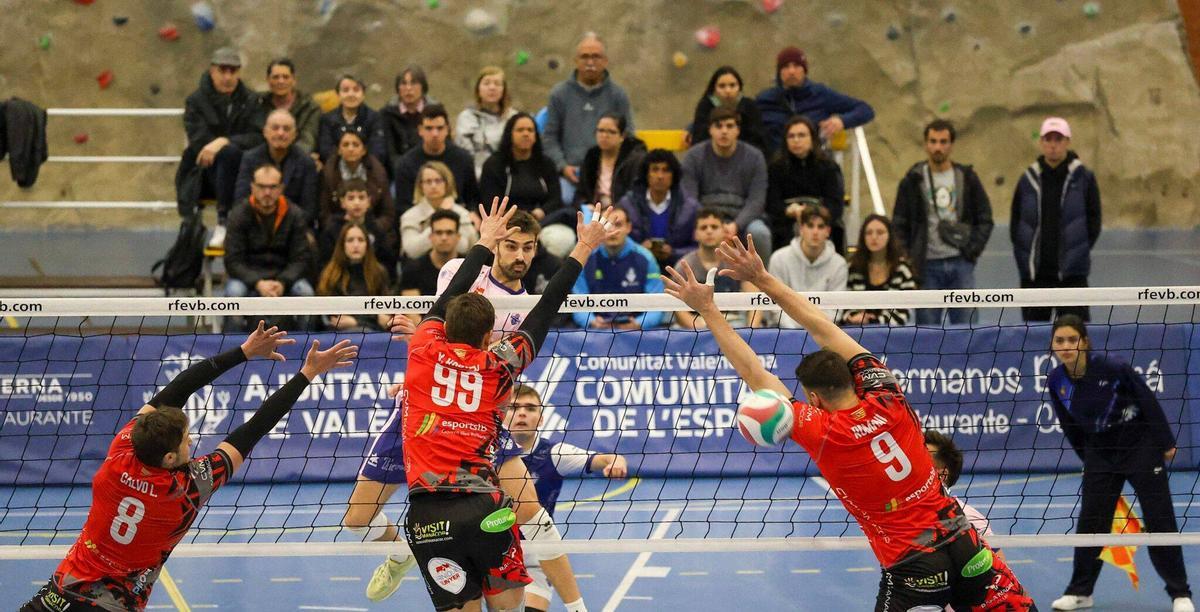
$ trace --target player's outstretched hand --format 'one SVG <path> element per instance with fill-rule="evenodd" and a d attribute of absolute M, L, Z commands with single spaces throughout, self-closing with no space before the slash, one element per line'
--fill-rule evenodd
<path fill-rule="evenodd" d="M 593 251 L 617 233 L 609 220 L 614 206 L 606 207 L 599 202 L 593 205 L 591 217 L 586 220 L 583 212 L 577 212 L 577 227 L 576 231 L 577 241 Z"/>
<path fill-rule="evenodd" d="M 285 361 L 285 357 L 276 350 L 281 346 L 297 343 L 295 339 L 286 338 L 287 332 L 279 330 L 275 325 L 266 329 L 264 321 L 260 320 L 255 329 L 242 344 L 241 348 L 247 359 L 252 359 L 256 357 L 266 357 L 278 361 Z"/>
<path fill-rule="evenodd" d="M 314 339 L 308 351 L 301 371 L 310 381 L 317 376 L 338 368 L 351 366 L 358 352 L 358 346 L 352 345 L 350 339 L 344 339 L 326 350 L 321 351 L 319 340 Z"/>
<path fill-rule="evenodd" d="M 747 234 L 746 238 L 748 247 L 744 247 L 740 239 L 736 238 L 724 242 L 717 247 L 719 258 L 728 266 L 719 272 L 720 275 L 747 282 L 757 285 L 768 273 L 762 259 L 757 252 L 751 235 Z"/>
<path fill-rule="evenodd" d="M 625 478 L 628 474 L 628 469 L 626 459 L 621 455 L 617 455 L 614 461 L 603 469 L 603 475 L 608 478 Z"/>
<path fill-rule="evenodd" d="M 517 209 L 515 205 L 510 207 L 508 196 L 502 198 L 494 197 L 489 210 L 484 208 L 483 204 L 478 205 L 481 219 L 479 227 L 480 236 L 479 243 L 490 249 L 494 249 L 499 242 L 517 232 L 519 228 L 509 228 L 508 223 Z"/>
<path fill-rule="evenodd" d="M 712 282 L 715 270 L 710 271 L 706 282 L 702 283 L 698 281 L 692 269 L 686 260 L 681 260 L 677 269 L 668 265 L 665 269 L 667 277 L 663 279 L 666 293 L 682 301 L 695 311 L 700 311 L 705 307 L 713 304 L 714 288 Z"/>
<path fill-rule="evenodd" d="M 392 335 L 391 340 L 396 341 L 407 340 L 416 330 L 416 325 L 409 316 L 402 314 L 393 315 L 389 323 L 389 330 Z"/>

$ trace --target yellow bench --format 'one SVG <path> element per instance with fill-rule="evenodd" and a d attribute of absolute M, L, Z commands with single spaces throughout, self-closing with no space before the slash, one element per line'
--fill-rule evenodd
<path fill-rule="evenodd" d="M 648 130 L 636 130 L 636 136 L 645 142 L 648 150 L 657 149 L 664 149 L 675 152 L 686 150 L 685 142 L 686 130 Z"/>

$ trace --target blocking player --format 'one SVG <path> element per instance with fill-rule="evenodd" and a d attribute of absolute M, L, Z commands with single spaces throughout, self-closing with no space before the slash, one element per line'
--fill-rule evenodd
<path fill-rule="evenodd" d="M 924 432 L 924 443 L 931 456 L 934 466 L 948 493 L 960 478 L 963 464 L 963 454 L 950 437 L 936 430 L 931 429 Z M 960 498 L 951 494 L 958 503 L 971 524 L 985 541 L 994 535 L 989 519 L 978 510 Z M 1003 560 L 1003 552 L 993 547 L 993 552 Z"/>
<path fill-rule="evenodd" d="M 187 415 L 181 409 L 192 394 L 238 364 L 257 356 L 283 361 L 278 347 L 296 342 L 274 327 L 265 330 L 262 321 L 241 346 L 189 367 L 158 392 L 116 436 L 92 481 L 93 502 L 80 535 L 48 583 L 22 608 L 22 612 L 57 612 L 79 608 L 115 611 L 144 610 L 160 570 L 212 494 L 227 482 L 253 448 L 287 413 L 315 376 L 351 364 L 358 350 L 347 339 L 322 352 L 314 339 L 299 373 L 264 401 L 252 418 L 229 434 L 213 453 L 192 459 Z"/>
<path fill-rule="evenodd" d="M 523 560 L 512 500 L 502 491 L 494 462 L 501 426 L 501 406 L 507 401 L 516 377 L 534 358 L 549 330 L 549 326 L 590 254 L 611 232 L 606 229 L 608 209 L 598 208 L 590 224 L 577 214 L 577 244 L 520 327 L 488 350 L 496 311 L 484 296 L 469 291 L 484 265 L 490 263 L 496 246 L 519 231 L 507 225 L 514 212 L 505 201 L 494 201 L 489 212 L 481 207 L 480 242 L 472 248 L 442 295 L 418 327 L 410 343 L 408 368 L 402 396 L 403 456 L 411 501 L 404 530 L 436 610 L 479 610 L 484 596 L 492 610 L 518 610 L 523 607 L 524 585 L 530 582 Z"/>
<path fill-rule="evenodd" d="M 504 425 L 516 446 L 511 451 L 501 450 L 502 459 L 510 455 L 520 457 L 532 479 L 538 503 L 551 518 L 563 485 L 564 476 L 588 474 L 600 474 L 610 478 L 625 478 L 628 473 L 627 462 L 623 456 L 613 453 L 594 453 L 564 442 L 554 443 L 538 435 L 543 413 L 542 400 L 535 388 L 519 383 L 514 389 L 511 402 L 506 411 Z M 573 571 L 565 554 L 535 555 L 531 553 L 526 555 L 533 562 L 526 567 L 533 582 L 526 587 L 526 612 L 543 612 L 549 609 L 551 583 L 560 595 L 568 612 L 586 612 Z"/>
<path fill-rule="evenodd" d="M 791 438 L 805 448 L 849 513 L 858 521 L 883 569 L 875 610 L 939 609 L 950 604 L 957 610 L 1032 610 L 1035 605 L 1006 565 L 994 556 L 967 520 L 958 504 L 944 493 L 928 452 L 916 416 L 887 367 L 838 327 L 804 297 L 767 272 L 749 237 L 749 250 L 736 238 L 718 247 L 720 258 L 729 266 L 719 274 L 756 285 L 806 330 L 822 349 L 806 356 L 795 370 L 808 403 L 792 399 L 796 422 Z M 751 390 L 770 389 L 788 397 L 793 393 L 761 364 L 751 347 L 729 326 L 713 302 L 713 285 L 699 282 L 685 261 L 678 270 L 667 267 L 666 292 L 681 300 L 706 319 L 720 348 Z"/>

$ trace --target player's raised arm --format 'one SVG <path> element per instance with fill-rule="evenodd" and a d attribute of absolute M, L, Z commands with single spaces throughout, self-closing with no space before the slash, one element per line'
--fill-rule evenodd
<path fill-rule="evenodd" d="M 256 328 L 239 347 L 224 352 L 191 366 L 176 376 L 145 405 L 139 410 L 138 415 L 153 411 L 162 406 L 183 407 L 193 393 L 209 384 L 225 372 L 247 360 L 257 357 L 267 357 L 273 360 L 282 361 L 286 359 L 277 351 L 280 346 L 295 343 L 294 339 L 286 338 L 287 331 L 281 331 L 276 327 L 265 328 L 264 322 L 260 320 Z"/>
<path fill-rule="evenodd" d="M 750 282 L 778 304 L 785 313 L 806 329 L 820 347 L 831 350 L 847 360 L 868 351 L 830 320 L 803 295 L 796 291 L 768 272 L 756 250 L 751 236 L 747 235 L 748 248 L 737 238 L 722 243 L 717 249 L 719 257 L 729 266 L 719 274 L 745 282 Z"/>
<path fill-rule="evenodd" d="M 230 433 L 217 448 L 229 455 L 231 471 L 236 471 L 253 448 L 289 411 L 305 389 L 315 377 L 337 368 L 351 366 L 359 348 L 346 339 L 323 351 L 319 350 L 319 341 L 313 340 L 300 372 L 265 400 L 259 409 L 248 421 Z"/>
<path fill-rule="evenodd" d="M 494 197 L 489 211 L 479 204 L 479 211 L 482 218 L 479 228 L 480 239 L 468 252 L 463 262 L 444 291 L 426 316 L 439 318 L 444 316 L 448 304 L 451 299 L 468 291 L 480 272 L 483 265 L 489 265 L 492 261 L 494 250 L 500 241 L 519 231 L 516 227 L 508 228 L 508 222 L 517 210 L 516 206 L 508 207 L 508 197 Z"/>
<path fill-rule="evenodd" d="M 753 350 L 728 323 L 713 301 L 713 286 L 711 282 L 701 283 L 697 279 L 687 261 L 681 261 L 678 269 L 668 266 L 666 270 L 667 276 L 664 280 L 665 293 L 682 301 L 704 318 L 723 353 L 741 377 L 753 390 L 770 389 L 789 397 L 793 392 L 763 366 Z"/>

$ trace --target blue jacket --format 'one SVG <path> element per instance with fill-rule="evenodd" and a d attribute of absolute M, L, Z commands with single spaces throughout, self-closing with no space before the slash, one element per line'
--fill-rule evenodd
<path fill-rule="evenodd" d="M 1040 237 L 1042 232 L 1056 232 L 1059 236 L 1059 269 L 1061 276 L 1087 276 L 1090 272 L 1090 251 L 1099 236 L 1101 227 L 1099 191 L 1094 174 L 1070 152 L 1067 159 L 1068 173 L 1063 187 L 1059 228 L 1043 227 L 1041 211 L 1041 162 L 1034 162 L 1024 173 L 1018 183 L 1014 195 L 1010 220 L 1010 235 L 1020 278 L 1026 282 L 1034 280 L 1038 269 Z"/>
<path fill-rule="evenodd" d="M 776 85 L 759 93 L 756 99 L 761 115 L 766 134 L 767 153 L 779 150 L 783 141 L 784 126 L 791 116 L 801 114 L 818 123 L 833 115 L 839 115 L 847 130 L 869 122 L 876 116 L 871 106 L 863 101 L 838 92 L 820 83 L 807 80 L 800 87 L 784 88 L 777 78 Z"/>
<path fill-rule="evenodd" d="M 676 260 L 696 248 L 695 233 L 696 219 L 700 206 L 696 199 L 686 194 L 677 183 L 670 191 L 670 205 L 668 209 L 668 235 L 666 241 L 672 248 L 672 259 Z M 639 245 L 650 237 L 651 218 L 653 213 L 650 209 L 647 196 L 647 187 L 638 181 L 620 200 L 620 206 L 626 210 L 631 228 L 630 238 Z"/>
<path fill-rule="evenodd" d="M 592 294 L 621 293 L 626 294 L 663 293 L 664 287 L 657 262 L 649 251 L 628 237 L 624 246 L 614 258 L 609 255 L 607 248 L 600 248 L 590 256 L 572 290 L 573 294 Z M 650 311 L 635 316 L 643 329 L 660 325 L 666 313 L 662 311 Z M 574 322 L 580 327 L 586 329 L 595 315 L 591 313 L 579 312 L 572 315 Z M 605 313 L 610 316 L 619 316 L 621 313 Z"/>

